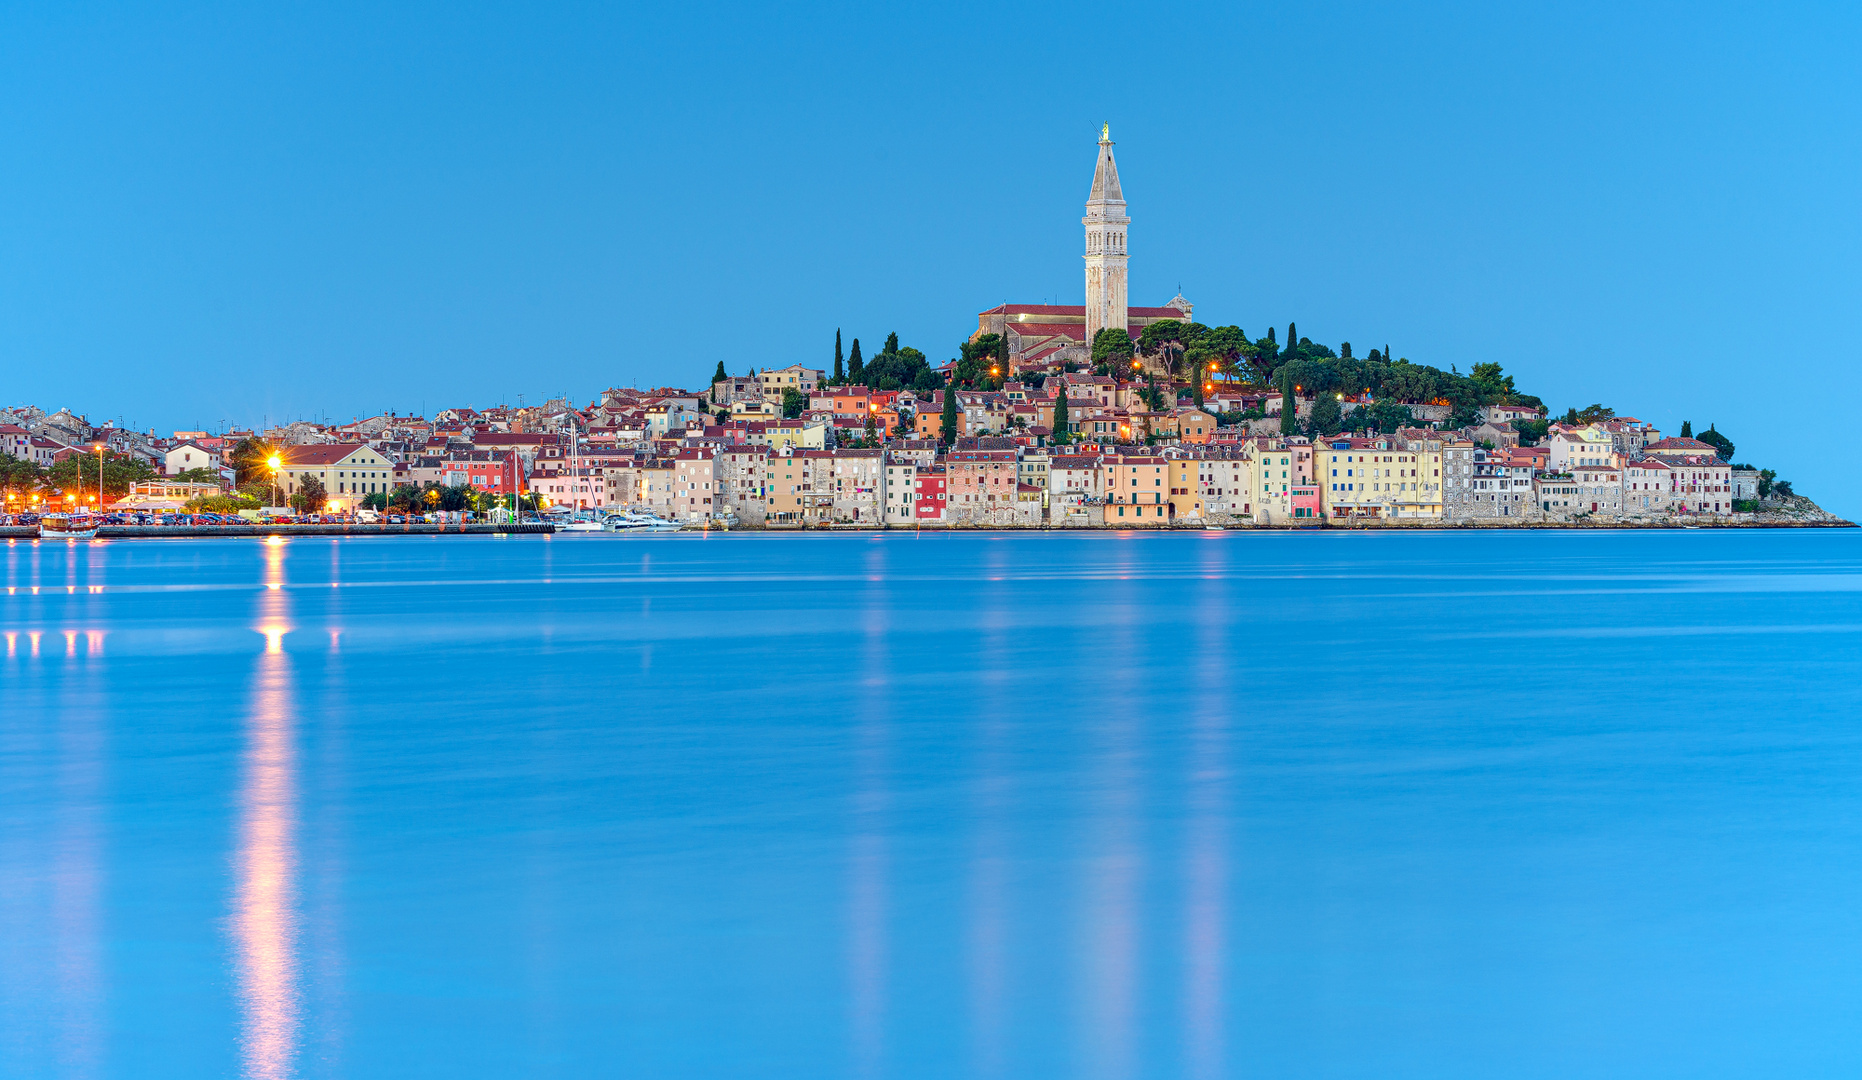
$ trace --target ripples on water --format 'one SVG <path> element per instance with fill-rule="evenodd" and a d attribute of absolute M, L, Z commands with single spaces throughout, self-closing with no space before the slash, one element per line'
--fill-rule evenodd
<path fill-rule="evenodd" d="M 1700 533 L 787 535 L 10 543 L 0 604 L 0 1076 L 1286 1076 L 1853 1075 L 1859 1067 L 1858 808 L 1862 548 L 1853 532 Z"/>

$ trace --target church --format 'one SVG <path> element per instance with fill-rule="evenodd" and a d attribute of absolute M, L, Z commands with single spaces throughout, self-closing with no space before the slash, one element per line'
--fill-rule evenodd
<path fill-rule="evenodd" d="M 1090 361 L 1090 343 L 1098 331 L 1109 326 L 1126 330 L 1135 341 L 1145 325 L 1164 320 L 1191 321 L 1192 305 L 1179 294 L 1162 307 L 1127 307 L 1127 231 L 1129 223 L 1108 126 L 1103 128 L 1084 219 L 1086 303 L 1078 306 L 1018 304 L 1003 304 L 980 313 L 975 338 L 992 333 L 1004 335 L 1008 342 L 1011 372 L 1058 369 L 1067 361 L 1083 363 Z"/>

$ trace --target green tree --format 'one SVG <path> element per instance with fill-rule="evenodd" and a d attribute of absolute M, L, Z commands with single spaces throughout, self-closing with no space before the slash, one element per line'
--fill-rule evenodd
<path fill-rule="evenodd" d="M 57 491 L 78 494 L 80 504 L 88 497 L 95 498 L 99 490 L 100 458 L 92 453 L 74 455 L 54 464 L 45 474 L 46 483 Z M 113 502 L 127 495 L 133 485 L 157 477 L 154 468 L 141 458 L 105 451 L 101 464 L 101 476 L 105 501 Z"/>
<path fill-rule="evenodd" d="M 837 327 L 835 341 L 832 374 L 831 380 L 834 385 L 844 384 L 846 378 L 844 367 L 841 330 Z"/>
<path fill-rule="evenodd" d="M 1091 344 L 1091 353 L 1094 363 L 1104 363 L 1113 368 L 1128 367 L 1133 356 L 1133 343 L 1127 331 L 1114 327 L 1106 327 L 1096 333 Z"/>
<path fill-rule="evenodd" d="M 1775 470 L 1769 469 L 1762 469 L 1759 473 L 1758 492 L 1760 499 L 1768 498 L 1772 492 L 1775 479 L 1777 474 Z"/>
<path fill-rule="evenodd" d="M 272 473 L 267 462 L 272 455 L 279 452 L 279 448 L 256 436 L 248 436 L 235 445 L 228 458 L 235 472 L 235 485 L 240 486 L 257 480 L 270 481 Z"/>
<path fill-rule="evenodd" d="M 1322 393 L 1317 394 L 1309 418 L 1309 425 L 1314 435 L 1336 435 L 1342 426 L 1342 415 L 1339 397 L 1334 393 Z"/>
<path fill-rule="evenodd" d="M 1514 426 L 1520 437 L 1520 443 L 1522 447 L 1536 446 L 1546 438 L 1549 427 L 1549 421 L 1542 419 L 1534 420 L 1520 420 L 1514 421 Z"/>
<path fill-rule="evenodd" d="M 986 390 L 1000 389 L 1008 370 L 1009 348 L 1006 336 L 991 333 L 980 335 L 974 339 L 960 343 L 958 360 L 954 368 L 952 378 L 953 384 L 971 389 Z"/>
<path fill-rule="evenodd" d="M 852 343 L 848 361 L 847 376 L 848 381 L 858 383 L 862 381 L 862 372 L 864 365 L 859 339 L 855 338 Z"/>
<path fill-rule="evenodd" d="M 388 495 L 388 504 L 395 509 L 415 513 L 424 512 L 425 504 L 424 494 L 421 488 L 409 484 L 397 485 Z"/>
<path fill-rule="evenodd" d="M 808 397 L 793 387 L 783 387 L 782 404 L 783 416 L 787 419 L 797 419 L 808 406 Z"/>
<path fill-rule="evenodd" d="M 1616 414 L 1615 409 L 1594 403 L 1579 411 L 1577 415 L 1578 421 L 1583 424 L 1596 423 L 1614 418 Z"/>
<path fill-rule="evenodd" d="M 1297 404 L 1294 396 L 1293 383 L 1289 379 L 1282 382 L 1281 434 L 1286 435 L 1298 434 Z"/>
<path fill-rule="evenodd" d="M 290 497 L 290 506 L 301 514 L 316 514 L 321 512 L 327 503 L 327 492 L 320 478 L 313 474 L 306 474 L 298 480 L 296 489 Z"/>
<path fill-rule="evenodd" d="M 1367 413 L 1369 419 L 1381 433 L 1393 434 L 1400 428 L 1414 422 L 1410 408 L 1392 400 L 1379 400 L 1367 409 L 1359 409 L 1359 413 Z"/>
<path fill-rule="evenodd" d="M 1513 377 L 1502 374 L 1502 365 L 1496 362 L 1487 362 L 1474 364 L 1470 377 L 1479 389 L 1484 400 L 1481 404 L 1499 404 L 1508 403 L 1512 400 L 1515 390 Z"/>
<path fill-rule="evenodd" d="M 954 444 L 958 433 L 957 404 L 957 388 L 953 385 L 944 387 L 940 430 L 942 440 L 947 447 Z"/>
<path fill-rule="evenodd" d="M 16 497 L 14 501 L 21 501 L 21 497 L 28 497 L 40 489 L 44 482 L 43 471 L 35 463 L 0 454 L 0 490 Z"/>
<path fill-rule="evenodd" d="M 1734 451 L 1734 445 L 1731 440 L 1716 430 L 1710 422 L 1709 428 L 1698 436 L 1698 440 L 1715 448 L 1716 454 L 1723 461 L 1731 461 Z"/>
<path fill-rule="evenodd" d="M 899 352 L 899 339 L 896 331 L 889 334 L 882 352 L 886 354 L 892 354 Z"/>
<path fill-rule="evenodd" d="M 1052 427 L 1055 441 L 1063 443 L 1067 441 L 1070 422 L 1066 387 L 1062 384 L 1057 391 L 1056 395 Z"/>
<path fill-rule="evenodd" d="M 923 353 L 914 347 L 906 346 L 878 354 L 864 365 L 862 383 L 879 390 L 897 390 L 916 385 L 921 375 L 931 369 Z"/>
<path fill-rule="evenodd" d="M 1688 438 L 1692 437 L 1691 421 L 1684 420 L 1681 430 L 1680 436 L 1684 438 Z"/>
<path fill-rule="evenodd" d="M 714 374 L 711 381 L 714 387 L 716 383 L 729 380 L 723 361 L 721 359 L 717 364 Z"/>
<path fill-rule="evenodd" d="M 202 467 L 184 470 L 171 478 L 179 482 L 194 483 L 208 483 L 219 484 L 222 479 L 218 470 Z"/>

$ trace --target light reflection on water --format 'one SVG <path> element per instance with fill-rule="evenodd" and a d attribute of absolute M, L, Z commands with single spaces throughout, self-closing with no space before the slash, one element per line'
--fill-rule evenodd
<path fill-rule="evenodd" d="M 289 595 L 284 589 L 287 545 L 269 543 L 265 549 L 265 590 L 260 594 L 258 628 L 264 639 L 246 712 L 246 744 L 241 759 L 231 925 L 241 1021 L 242 1074 L 253 1080 L 282 1080 L 293 1075 L 300 1037 L 301 1007 L 298 892 L 296 723 L 290 660 L 283 643 L 291 629 Z"/>

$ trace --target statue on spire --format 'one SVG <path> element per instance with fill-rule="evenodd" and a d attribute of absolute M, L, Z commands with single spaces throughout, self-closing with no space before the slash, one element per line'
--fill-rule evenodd
<path fill-rule="evenodd" d="M 1102 132 L 1101 143 L 1110 143 L 1109 134 L 1109 122 L 1102 125 Z"/>

